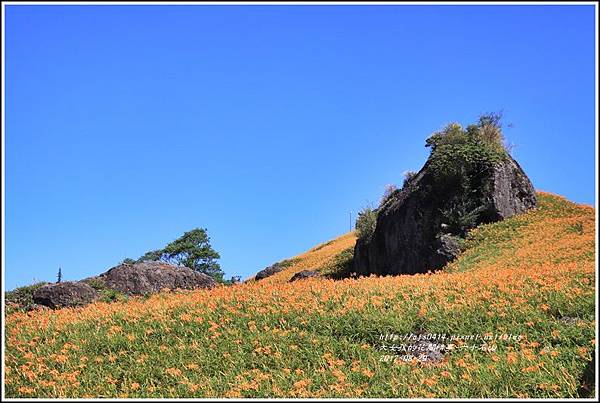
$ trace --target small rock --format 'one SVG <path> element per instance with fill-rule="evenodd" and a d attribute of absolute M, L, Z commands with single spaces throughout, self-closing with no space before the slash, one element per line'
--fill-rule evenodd
<path fill-rule="evenodd" d="M 437 237 L 436 247 L 437 245 L 436 253 L 446 261 L 451 261 L 455 259 L 459 255 L 461 251 L 460 246 L 458 242 L 454 236 L 447 234 L 443 234 Z"/>
<path fill-rule="evenodd" d="M 559 318 L 559 321 L 567 325 L 576 325 L 581 322 L 583 320 L 577 317 L 572 317 L 566 316 L 564 317 Z"/>
<path fill-rule="evenodd" d="M 293 282 L 295 281 L 313 277 L 318 277 L 319 273 L 317 271 L 311 270 L 303 270 L 293 275 L 289 282 Z"/>
<path fill-rule="evenodd" d="M 277 264 L 275 264 L 264 269 L 260 271 L 255 275 L 254 279 L 257 281 L 271 276 L 283 270 L 281 266 L 276 263 Z"/>
<path fill-rule="evenodd" d="M 406 347 L 406 352 L 399 352 L 400 355 L 404 355 L 404 356 L 408 362 L 410 356 L 416 359 L 423 364 L 435 364 L 441 362 L 444 358 L 445 354 L 449 352 L 449 346 L 443 341 L 431 334 L 424 331 L 418 331 L 405 342 L 401 342 L 394 345 L 398 347 L 402 346 Z M 393 350 L 394 344 L 390 348 Z"/>
<path fill-rule="evenodd" d="M 412 345 L 413 352 L 412 354 L 423 363 L 438 363 L 442 361 L 447 350 L 447 346 L 445 344 L 441 344 L 434 341 L 420 340 L 413 344 Z"/>

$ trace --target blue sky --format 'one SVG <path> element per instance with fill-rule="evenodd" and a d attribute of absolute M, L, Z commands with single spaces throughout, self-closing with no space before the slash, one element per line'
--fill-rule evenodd
<path fill-rule="evenodd" d="M 245 277 L 274 262 L 292 256 L 349 230 L 349 212 L 378 201 L 387 183 L 401 184 L 405 170 L 418 170 L 427 159 L 426 137 L 449 122 L 472 123 L 480 113 L 504 110 L 505 121 L 515 125 L 504 133 L 516 147 L 513 154 L 538 189 L 560 194 L 576 202 L 595 204 L 595 150 L 594 7 L 584 6 L 6 6 L 5 259 L 6 290 L 38 280 L 54 281 L 59 266 L 68 281 L 101 273 L 127 257 L 136 258 L 148 250 L 159 248 L 194 227 L 206 227 L 228 278 L 235 274 Z"/>

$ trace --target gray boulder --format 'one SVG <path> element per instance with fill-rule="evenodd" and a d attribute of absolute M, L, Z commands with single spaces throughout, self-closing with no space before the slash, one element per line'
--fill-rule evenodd
<path fill-rule="evenodd" d="M 313 277 L 317 277 L 320 275 L 319 272 L 312 270 L 303 270 L 293 275 L 289 282 L 293 282 L 295 281 Z"/>
<path fill-rule="evenodd" d="M 102 282 L 107 288 L 115 290 L 128 295 L 140 295 L 154 293 L 158 292 L 162 290 L 210 288 L 216 286 L 216 281 L 211 277 L 203 273 L 195 271 L 183 266 L 175 266 L 163 262 L 149 261 L 131 264 L 121 264 L 94 278 Z"/>
<path fill-rule="evenodd" d="M 264 279 L 273 275 L 283 270 L 285 268 L 280 265 L 276 263 L 262 270 L 257 273 L 256 274 L 254 278 L 256 281 Z"/>
<path fill-rule="evenodd" d="M 491 167 L 469 167 L 464 175 L 468 181 L 467 187 L 460 176 L 442 175 L 431 166 L 431 157 L 425 165 L 403 188 L 392 193 L 379 208 L 375 230 L 369 240 L 357 240 L 354 251 L 353 270 L 360 275 L 415 274 L 439 269 L 457 256 L 460 250 L 455 237 L 465 235 L 466 230 L 483 223 L 495 222 L 525 211 L 537 205 L 536 193 L 530 181 L 516 161 L 508 155 Z"/>
<path fill-rule="evenodd" d="M 449 261 L 453 260 L 455 258 L 460 254 L 461 250 L 460 245 L 456 237 L 449 234 L 443 233 L 437 237 L 435 247 L 436 245 L 436 254 Z"/>
<path fill-rule="evenodd" d="M 35 304 L 41 305 L 56 309 L 59 308 L 81 306 L 92 302 L 99 297 L 96 290 L 87 284 L 80 282 L 62 282 L 45 285 L 35 290 L 33 294 L 33 300 Z"/>

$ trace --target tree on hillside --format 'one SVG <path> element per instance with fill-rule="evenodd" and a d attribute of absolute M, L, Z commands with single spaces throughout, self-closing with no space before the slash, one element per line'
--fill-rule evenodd
<path fill-rule="evenodd" d="M 139 258 L 137 262 L 150 261 L 161 261 L 173 264 L 183 265 L 193 270 L 204 273 L 214 278 L 218 281 L 222 281 L 224 273 L 217 261 L 220 257 L 219 253 L 212 249 L 209 238 L 205 229 L 201 228 L 197 228 L 184 233 L 181 237 L 170 243 L 162 249 L 149 251 Z"/>
<path fill-rule="evenodd" d="M 137 260 L 137 262 L 150 261 L 163 261 L 166 259 L 163 259 L 164 249 L 160 249 L 162 250 L 154 250 L 146 252 L 146 253 Z"/>

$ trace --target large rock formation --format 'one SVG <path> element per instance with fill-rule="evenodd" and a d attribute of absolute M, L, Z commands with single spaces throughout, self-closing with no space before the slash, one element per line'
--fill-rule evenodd
<path fill-rule="evenodd" d="M 197 272 L 183 266 L 175 266 L 162 262 L 147 261 L 133 264 L 125 263 L 112 268 L 105 273 L 76 282 L 65 282 L 45 285 L 34 291 L 33 296 L 34 303 L 52 308 L 60 308 L 85 305 L 99 298 L 104 290 L 113 290 L 128 295 L 141 295 L 155 293 L 162 290 L 210 288 L 216 286 L 216 281 L 211 277 L 203 273 Z"/>
<path fill-rule="evenodd" d="M 358 240 L 355 247 L 353 269 L 359 275 L 413 274 L 441 268 L 459 253 L 459 237 L 464 236 L 467 230 L 477 225 L 501 220 L 536 206 L 536 194 L 530 181 L 516 161 L 507 154 L 502 159 L 491 164 L 474 164 L 459 167 L 450 174 L 436 166 L 431 157 L 420 171 L 400 190 L 395 191 L 379 208 L 375 230 L 370 238 Z"/>
<path fill-rule="evenodd" d="M 59 308 L 81 306 L 89 303 L 98 298 L 98 294 L 96 290 L 87 284 L 80 282 L 62 282 L 45 285 L 35 290 L 33 294 L 33 300 L 35 304 L 46 306 L 52 308 Z"/>
<path fill-rule="evenodd" d="M 195 271 L 183 266 L 175 266 L 163 262 L 151 261 L 131 264 L 121 264 L 94 278 L 103 283 L 106 287 L 128 295 L 140 295 L 158 292 L 164 289 L 174 290 L 175 289 L 186 289 L 211 288 L 216 285 L 216 281 L 206 274 Z M 85 279 L 88 281 L 92 279 Z"/>

